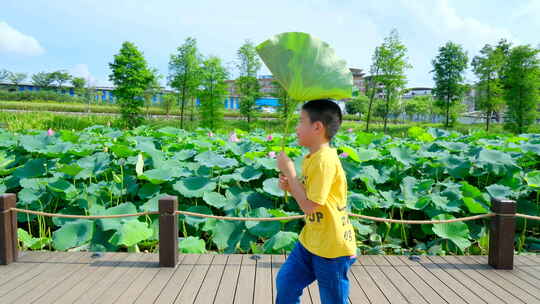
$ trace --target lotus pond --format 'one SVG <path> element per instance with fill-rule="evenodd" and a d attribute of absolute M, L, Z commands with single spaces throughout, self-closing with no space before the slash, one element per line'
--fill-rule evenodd
<path fill-rule="evenodd" d="M 191 132 L 171 127 L 158 128 L 145 126 L 129 131 L 96 125 L 80 131 L 29 131 L 14 133 L 0 128 L 0 192 L 16 193 L 18 197 L 17 207 L 56 213 L 87 215 L 107 215 L 157 210 L 158 199 L 165 195 L 178 196 L 180 210 L 219 215 L 260 217 L 298 215 L 300 211 L 292 197 L 285 201 L 283 192 L 278 187 L 278 173 L 274 156 L 280 150 L 282 135 L 269 133 L 259 130 L 249 133 L 237 129 L 233 134 L 217 134 L 201 129 Z M 381 217 L 403 219 L 446 219 L 490 212 L 490 197 L 503 197 L 517 200 L 519 213 L 539 215 L 540 167 L 540 134 L 523 134 L 518 136 L 474 134 L 462 134 L 439 129 L 412 127 L 407 138 L 395 138 L 383 135 L 342 130 L 331 143 L 338 148 L 343 166 L 347 174 L 350 212 Z M 18 213 L 20 245 L 25 249 L 114 251 L 158 250 L 158 215 L 92 220 L 52 218 Z M 438 254 L 487 254 L 489 219 L 447 224 L 406 225 L 381 223 L 351 218 L 356 232 L 359 252 L 373 254 L 401 254 L 407 252 Z M 270 222 L 239 222 L 179 216 L 180 248 L 182 252 L 265 253 L 279 253 L 291 249 L 303 225 L 301 220 Z M 539 223 L 517 218 L 516 248 L 519 252 L 534 251 L 540 248 Z M 289 136 L 286 151 L 295 161 L 298 171 L 306 150 L 297 145 L 294 136 Z"/>

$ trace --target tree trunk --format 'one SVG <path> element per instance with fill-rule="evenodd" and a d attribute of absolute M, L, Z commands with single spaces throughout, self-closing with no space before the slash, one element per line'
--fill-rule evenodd
<path fill-rule="evenodd" d="M 386 102 L 385 114 L 384 121 L 384 127 L 383 131 L 386 135 L 387 131 L 387 122 L 389 114 L 389 104 L 390 100 L 389 96 L 390 96 L 389 92 L 387 93 Z"/>
<path fill-rule="evenodd" d="M 184 127 L 183 123 L 184 121 L 184 115 L 185 97 L 185 85 L 182 89 L 181 107 L 181 117 L 180 115 L 181 123 L 181 129 L 185 128 Z"/>
<path fill-rule="evenodd" d="M 366 122 L 366 132 L 369 132 L 369 123 L 370 123 L 372 107 L 374 99 L 375 93 L 375 88 L 372 88 L 372 90 L 370 93 L 370 101 L 369 101 L 367 117 Z"/>
<path fill-rule="evenodd" d="M 445 127 L 448 128 L 449 126 L 449 116 L 450 102 L 449 95 L 447 95 L 446 110 L 446 122 Z"/>

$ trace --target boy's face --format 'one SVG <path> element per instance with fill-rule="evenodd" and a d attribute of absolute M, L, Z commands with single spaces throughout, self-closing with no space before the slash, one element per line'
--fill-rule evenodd
<path fill-rule="evenodd" d="M 321 136 L 324 137 L 324 128 L 321 122 L 311 123 L 309 116 L 306 111 L 302 110 L 301 113 L 299 122 L 296 128 L 296 132 L 298 139 L 299 145 L 303 146 L 308 147 L 314 144 Z"/>

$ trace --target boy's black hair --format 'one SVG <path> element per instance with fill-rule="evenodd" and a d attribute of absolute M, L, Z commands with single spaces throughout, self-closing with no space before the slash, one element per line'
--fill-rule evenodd
<path fill-rule="evenodd" d="M 328 140 L 332 139 L 338 131 L 342 122 L 342 115 L 340 107 L 336 103 L 330 99 L 319 99 L 313 100 L 307 102 L 302 106 L 302 110 L 306 112 L 309 118 L 311 123 L 319 121 L 324 125 L 325 129 L 325 135 Z"/>

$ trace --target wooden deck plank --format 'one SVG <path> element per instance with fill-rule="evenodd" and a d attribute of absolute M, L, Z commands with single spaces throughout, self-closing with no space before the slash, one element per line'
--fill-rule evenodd
<path fill-rule="evenodd" d="M 112 284 L 98 297 L 96 299 L 93 303 L 105 304 L 114 303 L 117 298 L 132 284 L 145 269 L 157 263 L 155 254 L 142 254 L 142 260 L 134 263 L 124 275 L 124 276 L 113 284 Z"/>
<path fill-rule="evenodd" d="M 539 268 L 540 263 L 536 264 L 531 263 L 530 260 L 526 259 L 522 256 L 514 256 L 514 268 L 524 272 L 533 277 L 537 279 L 540 279 L 540 266 Z M 487 256 L 486 259 L 487 261 Z"/>
<path fill-rule="evenodd" d="M 73 287 L 97 270 L 100 263 L 112 259 L 118 254 L 114 252 L 105 252 L 102 257 L 93 260 L 89 263 L 78 269 L 68 280 L 56 285 L 39 298 L 39 303 L 56 303 L 56 299 L 60 297 L 69 291 L 73 289 Z"/>
<path fill-rule="evenodd" d="M 233 303 L 235 295 L 242 262 L 242 255 L 238 254 L 233 254 L 228 256 L 227 264 L 221 281 L 219 285 L 214 303 L 225 303 L 229 304 Z"/>
<path fill-rule="evenodd" d="M 378 266 L 382 273 L 384 273 L 388 279 L 392 282 L 394 286 L 399 286 L 399 290 L 401 294 L 408 302 L 413 303 L 418 303 L 429 304 L 417 290 L 406 280 L 404 278 L 382 255 L 377 256 L 375 255 L 368 255 L 367 258 L 371 259 L 374 264 Z"/>
<path fill-rule="evenodd" d="M 196 264 L 198 259 L 199 259 L 199 255 L 193 254 L 186 254 L 183 258 L 181 263 L 176 266 L 176 270 L 174 274 L 164 287 L 161 292 L 155 303 L 174 303 L 174 302 L 181 291 L 186 281 Z"/>
<path fill-rule="evenodd" d="M 118 264 L 116 264 L 112 270 L 104 277 L 99 279 L 96 283 L 91 285 L 91 287 L 78 298 L 74 303 L 80 304 L 87 303 L 94 303 L 96 299 L 100 297 L 110 286 L 115 284 L 118 280 L 122 280 L 127 272 L 138 262 L 143 259 L 146 254 L 142 253 L 136 253 L 128 254 L 126 253 Z"/>
<path fill-rule="evenodd" d="M 255 272 L 256 262 L 255 260 L 251 259 L 251 255 L 242 255 L 242 262 L 235 295 L 234 299 L 234 303 L 252 303 L 254 291 Z"/>
<path fill-rule="evenodd" d="M 20 275 L 28 270 L 28 265 L 32 265 L 35 266 L 46 261 L 56 255 L 51 252 L 44 252 L 43 256 L 38 254 L 33 255 L 29 255 L 24 258 L 22 258 L 18 261 L 6 266 L 5 265 L 7 274 L 4 276 L 0 277 L 0 293 L 2 290 L 2 286 L 8 282 L 12 281 L 15 278 L 19 277 Z"/>
<path fill-rule="evenodd" d="M 536 280 L 540 280 L 540 270 L 539 270 L 535 273 L 533 269 L 530 269 L 533 267 L 528 266 L 528 262 L 524 262 L 519 259 L 514 259 L 514 272 L 519 276 L 528 278 L 528 279 L 536 281 Z M 486 256 L 478 256 L 478 258 L 482 260 L 485 264 L 488 264 L 488 257 Z"/>
<path fill-rule="evenodd" d="M 272 285 L 273 285 L 271 269 L 272 267 L 272 261 L 270 255 L 258 255 L 261 257 L 256 262 L 255 284 L 254 289 L 254 294 L 253 303 L 262 304 L 273 304 L 274 302 L 272 295 Z"/>
<path fill-rule="evenodd" d="M 502 270 L 495 271 L 496 274 L 505 278 L 506 278 L 517 286 L 525 288 L 525 290 L 535 297 L 540 297 L 540 290 L 539 288 L 540 284 L 540 280 L 533 277 L 522 271 L 516 267 L 511 271 L 506 271 Z M 482 265 L 488 265 L 487 256 L 484 260 L 481 256 L 467 256 L 467 258 L 471 259 Z"/>
<path fill-rule="evenodd" d="M 445 284 L 449 289 L 453 291 L 454 295 L 448 298 L 450 299 L 454 297 L 461 297 L 465 301 L 472 304 L 481 303 L 487 303 L 479 297 L 469 289 L 457 279 L 456 279 L 444 269 L 439 267 L 436 263 L 434 263 L 429 259 L 427 255 L 422 255 L 419 263 Z"/>
<path fill-rule="evenodd" d="M 15 271 L 21 267 L 23 267 L 25 261 L 31 261 L 37 258 L 42 259 L 44 255 L 52 254 L 48 251 L 20 251 L 19 254 L 18 261 L 7 265 L 0 265 L 0 282 L 5 278 L 7 278 Z"/>
<path fill-rule="evenodd" d="M 402 256 L 397 257 L 405 264 L 410 267 L 411 270 L 416 273 L 419 277 L 423 279 L 425 283 L 431 287 L 440 297 L 448 301 L 452 300 L 451 303 L 462 304 L 467 303 L 461 297 L 453 292 L 440 278 L 424 267 L 421 263 L 414 261 L 408 259 L 408 257 Z M 420 256 L 421 260 L 424 256 Z"/>
<path fill-rule="evenodd" d="M 46 252 L 42 254 L 30 252 L 16 262 L 0 268 L 0 303 L 136 303 L 251 303 L 256 304 L 275 303 L 275 278 L 287 255 L 262 255 L 260 260 L 251 259 L 251 255 L 181 255 L 179 264 L 174 268 L 159 268 L 157 254 L 105 253 L 103 257 L 93 259 L 90 252 Z M 353 304 L 360 303 L 462 303 L 540 303 L 540 256 L 516 256 L 514 270 L 496 270 L 487 264 L 487 256 L 420 256 L 420 262 L 411 261 L 405 256 L 360 256 L 349 272 L 350 289 L 349 302 Z M 320 303 L 317 282 L 313 282 L 302 294 L 301 303 Z"/>
<path fill-rule="evenodd" d="M 403 276 L 404 279 L 411 284 L 419 294 L 421 294 L 428 303 L 437 304 L 441 304 L 448 303 L 444 299 L 415 272 L 397 256 L 384 255 L 383 257 Z"/>
<path fill-rule="evenodd" d="M 509 303 L 509 301 L 514 301 L 519 302 L 519 300 L 502 290 L 493 290 L 494 285 L 487 281 L 483 276 L 479 274 L 472 268 L 462 264 L 460 261 L 450 256 L 443 257 L 437 256 L 426 256 L 424 257 L 445 271 L 451 276 L 469 289 L 473 293 L 488 303 L 498 303 L 500 304 Z"/>
<path fill-rule="evenodd" d="M 396 287 L 384 274 L 368 255 L 363 255 L 364 258 L 359 260 L 359 263 L 364 266 L 364 268 L 387 298 L 391 303 L 408 303 L 406 299 Z"/>
<path fill-rule="evenodd" d="M 203 282 L 201 286 L 201 290 L 195 300 L 194 304 L 210 304 L 214 303 L 220 282 L 222 279 L 223 273 L 227 264 L 228 255 L 222 255 L 216 254 L 213 259 L 211 265 Z"/>
<path fill-rule="evenodd" d="M 64 259 L 62 264 L 58 264 L 58 266 L 52 265 L 42 273 L 28 281 L 20 285 L 15 289 L 0 298 L 0 303 L 10 303 L 14 302 L 23 303 L 29 303 L 34 300 L 67 277 L 90 260 L 91 253 L 83 252 L 85 253 L 72 253 Z"/>
<path fill-rule="evenodd" d="M 210 266 L 215 255 L 209 254 L 201 254 L 197 262 L 189 276 L 180 293 L 176 299 L 174 303 L 193 303 L 197 296 L 200 290 L 202 284 Z"/>
<path fill-rule="evenodd" d="M 271 275 L 272 277 L 272 296 L 274 304 L 276 301 L 277 290 L 276 286 L 276 282 L 277 274 L 279 270 L 283 264 L 285 259 L 285 255 L 271 255 L 272 267 Z"/>
<path fill-rule="evenodd" d="M 314 304 L 321 304 L 320 297 L 320 296 L 317 279 L 314 282 L 310 284 L 307 288 L 310 296 L 311 302 Z"/>
<path fill-rule="evenodd" d="M 349 302 L 352 304 L 369 304 L 370 302 L 367 296 L 364 291 L 358 283 L 354 274 L 352 271 L 352 267 L 351 267 L 348 274 L 350 292 L 349 293 Z"/>
<path fill-rule="evenodd" d="M 350 281 L 353 283 L 356 281 L 357 286 L 360 287 L 365 294 L 368 299 L 370 303 L 379 304 L 385 304 L 390 303 L 383 292 L 368 273 L 360 261 L 360 259 L 364 259 L 366 255 L 360 255 L 357 260 L 351 267 L 351 272 L 353 276 Z"/>
<path fill-rule="evenodd" d="M 483 264 L 482 265 L 478 264 L 473 260 L 457 256 L 455 257 L 461 261 L 461 262 L 467 265 L 471 265 L 476 266 L 476 271 L 480 273 L 494 283 L 499 286 L 499 288 L 503 289 L 512 294 L 512 295 L 526 303 L 531 303 L 540 302 L 539 299 L 533 296 L 524 290 L 517 286 L 511 283 L 505 279 L 493 273 L 501 270 L 494 270 L 491 266 Z"/>
<path fill-rule="evenodd" d="M 56 255 L 52 255 L 50 258 L 44 259 L 39 259 L 31 263 L 29 267 L 24 267 L 25 271 L 21 272 L 17 272 L 18 275 L 14 277 L 7 281 L 3 282 L 0 288 L 0 296 L 4 295 L 21 285 L 32 279 L 48 269 L 52 263 L 62 262 L 61 261 L 68 257 L 68 253 L 63 252 Z"/>
<path fill-rule="evenodd" d="M 140 294 L 134 303 L 153 303 L 159 296 L 164 287 L 165 287 L 179 267 L 177 265 L 174 267 L 161 267 L 156 274 L 148 284 L 145 288 L 144 292 L 140 293 Z M 183 256 L 179 256 L 179 264 L 181 264 L 186 255 L 181 255 Z"/>
<path fill-rule="evenodd" d="M 90 266 L 97 269 L 91 273 L 87 275 L 71 289 L 66 291 L 63 295 L 55 300 L 55 303 L 72 303 L 76 301 L 90 288 L 96 284 L 115 268 L 115 266 L 125 259 L 128 254 L 123 252 L 120 252 L 109 258 L 102 257 L 100 262 Z"/>

